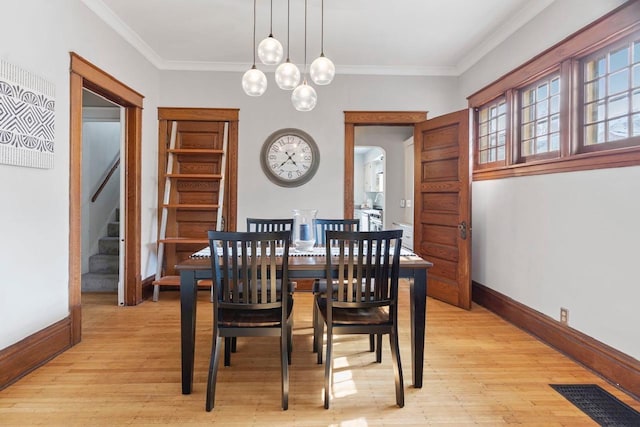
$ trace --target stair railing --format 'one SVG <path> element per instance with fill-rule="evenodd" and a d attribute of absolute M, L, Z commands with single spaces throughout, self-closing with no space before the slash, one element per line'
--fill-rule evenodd
<path fill-rule="evenodd" d="M 96 201 L 98 197 L 115 171 L 118 167 L 120 163 L 120 155 L 118 154 L 112 163 L 110 168 L 108 172 L 96 191 L 93 195 L 91 199 L 92 203 Z"/>

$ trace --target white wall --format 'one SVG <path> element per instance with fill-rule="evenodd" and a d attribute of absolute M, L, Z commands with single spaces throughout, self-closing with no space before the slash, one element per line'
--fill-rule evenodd
<path fill-rule="evenodd" d="M 66 317 L 69 312 L 68 296 L 69 238 L 69 85 L 70 51 L 74 51 L 145 96 L 143 118 L 142 211 L 142 264 L 144 269 L 150 259 L 150 245 L 155 246 L 155 211 L 157 148 L 157 113 L 158 71 L 139 55 L 133 48 L 110 29 L 78 0 L 24 0 L 2 2 L 3 23 L 0 27 L 0 58 L 45 78 L 56 85 L 55 166 L 51 169 L 37 169 L 0 165 L 0 195 L 2 202 L 0 213 L 1 234 L 0 245 L 0 269 L 2 276 L 0 287 L 0 350 Z"/>
<path fill-rule="evenodd" d="M 561 307 L 569 308 L 569 326 L 636 358 L 640 358 L 640 344 L 637 327 L 640 323 L 640 312 L 637 307 L 640 296 L 640 280 L 637 272 L 640 207 L 640 166 L 475 182 L 472 187 L 473 225 L 473 279 L 532 308 L 557 320 Z M 466 97 L 620 4 L 623 1 L 590 0 L 557 0 L 538 17 L 489 54 L 460 78 L 461 96 Z"/>
<path fill-rule="evenodd" d="M 331 85 L 318 88 L 318 104 L 313 111 L 304 113 L 295 110 L 290 101 L 290 93 L 279 89 L 275 84 L 273 74 L 267 74 L 269 86 L 265 95 L 256 98 L 245 95 L 241 87 L 241 73 L 184 72 L 168 71 L 161 73 L 161 105 L 168 107 L 215 107 L 240 108 L 239 137 L 238 208 L 238 229 L 243 230 L 246 218 L 260 212 L 261 216 L 290 216 L 293 208 L 316 208 L 319 216 L 339 218 L 343 215 L 344 148 L 344 110 L 428 110 L 430 117 L 451 111 L 454 101 L 450 95 L 456 91 L 456 79 L 449 77 L 397 77 L 337 75 Z M 260 168 L 259 153 L 265 138 L 275 130 L 294 126 L 307 132 L 315 139 L 320 151 L 320 163 L 318 171 L 311 181 L 297 188 L 283 188 L 272 183 L 265 177 Z"/>

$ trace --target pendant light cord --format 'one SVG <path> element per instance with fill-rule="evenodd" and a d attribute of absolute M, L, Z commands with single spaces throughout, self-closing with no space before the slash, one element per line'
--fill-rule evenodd
<path fill-rule="evenodd" d="M 304 34 L 304 68 L 305 82 L 306 80 L 307 60 L 307 0 L 305 0 L 305 16 L 304 25 L 305 29 Z"/>
<path fill-rule="evenodd" d="M 273 0 L 271 0 L 270 5 L 270 32 L 269 37 L 273 37 L 272 30 L 272 25 L 273 7 Z"/>
<path fill-rule="evenodd" d="M 255 36 L 256 30 L 256 0 L 254 0 L 253 21 L 253 64 L 252 68 L 255 68 L 256 48 L 255 49 L 256 40 Z"/>
<path fill-rule="evenodd" d="M 324 56 L 323 48 L 323 44 L 324 36 L 323 37 L 324 29 L 324 0 L 322 0 L 321 3 L 321 56 Z"/>
<path fill-rule="evenodd" d="M 286 62 L 290 62 L 289 52 L 290 40 L 290 0 L 287 0 L 287 57 Z"/>

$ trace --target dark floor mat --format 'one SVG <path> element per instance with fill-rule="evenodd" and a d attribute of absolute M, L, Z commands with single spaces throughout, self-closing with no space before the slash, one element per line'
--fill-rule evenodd
<path fill-rule="evenodd" d="M 640 413 L 633 408 L 618 399 L 597 385 L 589 384 L 550 384 L 550 386 L 599 424 L 603 426 L 637 427 L 640 426 Z"/>

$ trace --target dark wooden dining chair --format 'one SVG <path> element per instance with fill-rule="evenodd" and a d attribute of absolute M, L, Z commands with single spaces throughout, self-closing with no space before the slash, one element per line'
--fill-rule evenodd
<path fill-rule="evenodd" d="M 293 303 L 292 295 L 281 283 L 288 283 L 288 263 L 290 231 L 272 232 L 225 232 L 209 231 L 208 235 L 211 252 L 211 263 L 214 291 L 213 314 L 213 339 L 207 386 L 206 405 L 207 411 L 211 411 L 214 406 L 216 386 L 216 380 L 222 342 L 221 338 L 225 338 L 225 360 L 230 353 L 229 346 L 231 337 L 280 336 L 280 342 L 282 409 L 288 409 L 289 376 L 288 369 L 290 358 L 292 331 L 291 315 Z"/>
<path fill-rule="evenodd" d="M 313 225 L 316 238 L 316 246 L 325 246 L 326 240 L 326 231 L 359 231 L 360 221 L 357 219 L 315 219 Z M 317 305 L 315 300 L 319 297 L 325 295 L 326 291 L 327 283 L 326 279 L 318 279 L 314 281 L 312 288 L 312 292 L 314 296 L 313 319 L 313 325 L 317 322 L 318 314 Z M 314 333 L 313 342 L 313 351 L 317 353 L 318 347 L 315 334 Z M 370 350 L 373 351 L 371 348 L 373 344 L 373 337 L 370 337 Z"/>
<path fill-rule="evenodd" d="M 263 232 L 286 231 L 292 231 L 294 221 L 293 218 L 247 218 L 246 222 L 247 226 L 247 231 Z"/>
<path fill-rule="evenodd" d="M 326 296 L 315 299 L 319 313 L 318 320 L 314 325 L 314 333 L 321 344 L 324 326 L 327 325 L 324 403 L 325 408 L 329 408 L 332 379 L 332 351 L 334 334 L 389 334 L 395 380 L 396 402 L 399 407 L 404 407 L 404 389 L 398 337 L 398 281 L 402 230 L 388 230 L 372 232 L 350 232 L 326 231 L 326 280 L 334 280 L 337 286 L 328 288 Z M 321 364 L 322 348 L 320 343 L 318 350 L 318 359 Z M 337 254 L 332 254 L 332 248 L 337 248 Z"/>

